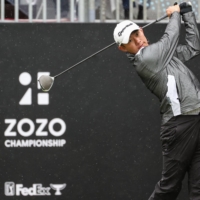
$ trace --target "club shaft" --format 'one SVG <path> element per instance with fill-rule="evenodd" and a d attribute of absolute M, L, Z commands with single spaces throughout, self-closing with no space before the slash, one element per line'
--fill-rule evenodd
<path fill-rule="evenodd" d="M 161 17 L 162 18 L 157 19 L 154 21 L 142 27 L 143 28 L 145 28 L 149 26 L 162 20 L 168 17 L 168 15 L 165 15 Z"/>
<path fill-rule="evenodd" d="M 115 42 L 111 44 L 102 49 L 88 57 L 79 62 L 72 66 L 60 73 L 53 77 L 55 78 L 66 72 L 71 69 L 80 64 L 89 59 L 103 51 L 107 49 L 117 43 L 115 43 Z"/>
<path fill-rule="evenodd" d="M 70 67 L 58 74 L 53 77 L 55 78 L 59 76 L 73 68 L 78 65 L 82 63 L 96 55 L 107 49 L 116 44 L 115 42 L 111 44 L 98 51 L 90 56 L 86 58 L 81 61 Z M 162 20 L 168 17 L 169 16 L 165 15 L 161 17 L 162 18 L 157 19 L 154 21 L 142 27 L 143 29 L 149 26 Z"/>

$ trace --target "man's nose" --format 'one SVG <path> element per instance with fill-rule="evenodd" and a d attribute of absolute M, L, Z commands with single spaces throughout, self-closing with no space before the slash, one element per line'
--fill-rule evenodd
<path fill-rule="evenodd" d="M 137 44 L 138 46 L 141 42 L 140 38 L 136 37 L 138 38 L 134 38 L 136 46 Z"/>

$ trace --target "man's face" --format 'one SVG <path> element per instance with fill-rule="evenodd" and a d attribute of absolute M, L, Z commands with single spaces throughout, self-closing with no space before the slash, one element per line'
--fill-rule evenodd
<path fill-rule="evenodd" d="M 137 30 L 131 33 L 128 44 L 123 44 L 119 46 L 119 48 L 121 51 L 128 52 L 134 54 L 135 54 L 143 47 L 148 46 L 148 42 L 146 38 L 142 29 L 138 29 L 140 30 Z"/>

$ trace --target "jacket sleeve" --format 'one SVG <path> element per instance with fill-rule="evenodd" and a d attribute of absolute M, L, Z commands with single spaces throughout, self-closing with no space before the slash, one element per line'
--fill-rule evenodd
<path fill-rule="evenodd" d="M 182 18 L 184 22 L 185 26 L 186 35 L 185 36 L 185 44 L 183 45 L 178 45 L 174 55 L 175 56 L 183 62 L 187 61 L 200 53 L 200 42 L 199 33 L 195 17 L 195 15 L 193 12 L 189 12 L 189 13 L 184 14 Z"/>
<path fill-rule="evenodd" d="M 180 30 L 181 24 L 181 20 L 180 13 L 178 12 L 174 12 L 171 16 L 168 24 L 163 35 L 159 41 L 155 43 L 151 44 L 142 50 L 141 57 L 141 62 L 143 63 L 143 67 L 148 71 L 152 73 L 156 73 L 166 66 L 171 60 L 177 47 L 179 39 Z"/>

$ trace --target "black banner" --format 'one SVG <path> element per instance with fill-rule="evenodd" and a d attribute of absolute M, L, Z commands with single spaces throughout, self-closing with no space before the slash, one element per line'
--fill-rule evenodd
<path fill-rule="evenodd" d="M 159 100 L 148 91 L 123 53 L 118 50 L 116 46 L 110 48 L 57 78 L 50 92 L 46 93 L 41 91 L 37 82 L 38 77 L 43 74 L 49 74 L 53 76 L 57 74 L 108 45 L 113 43 L 113 30 L 116 24 L 0 24 L 0 36 L 1 40 L 0 51 L 0 130 L 1 134 L 0 147 L 1 156 L 0 185 L 0 200 L 42 199 L 101 200 L 125 200 L 148 199 L 161 175 L 162 163 L 161 146 L 159 138 L 160 121 L 159 108 Z M 150 42 L 156 42 L 161 36 L 167 24 L 157 24 L 149 27 L 144 30 Z M 199 56 L 187 63 L 200 79 Z M 179 199 L 187 200 L 187 186 L 185 181 Z M 184 42 L 184 33 L 180 40 Z"/>

